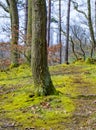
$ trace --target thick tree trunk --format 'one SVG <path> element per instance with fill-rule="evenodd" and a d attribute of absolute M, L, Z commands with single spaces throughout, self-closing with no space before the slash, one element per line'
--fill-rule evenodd
<path fill-rule="evenodd" d="M 18 66 L 18 60 L 19 56 L 17 47 L 18 43 L 19 31 L 19 18 L 18 13 L 17 4 L 16 0 L 9 0 L 10 7 L 10 11 L 11 23 L 11 47 L 12 45 L 11 57 L 12 65 L 14 66 Z"/>
<path fill-rule="evenodd" d="M 35 94 L 39 96 L 42 95 L 47 95 L 54 94 L 56 91 L 52 83 L 49 72 L 47 62 L 47 51 L 46 34 L 46 25 L 47 21 L 46 16 L 47 18 L 46 11 L 46 1 L 44 0 L 33 0 L 32 3 L 32 72 L 34 83 L 35 90 Z"/>
<path fill-rule="evenodd" d="M 96 44 L 94 32 L 92 23 L 91 14 L 91 7 L 90 0 L 87 0 L 88 10 L 88 22 L 90 33 L 91 38 L 92 42 L 92 43 L 94 46 L 92 47 L 96 47 Z"/>

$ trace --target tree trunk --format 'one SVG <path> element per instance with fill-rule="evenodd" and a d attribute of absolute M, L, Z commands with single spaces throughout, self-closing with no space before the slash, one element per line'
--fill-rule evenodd
<path fill-rule="evenodd" d="M 68 5 L 67 18 L 67 27 L 66 31 L 67 37 L 66 35 L 66 40 L 65 53 L 65 62 L 67 65 L 69 61 L 68 60 L 68 56 L 69 42 L 69 30 L 70 22 L 69 24 L 70 20 L 70 8 L 71 0 L 68 1 Z"/>
<path fill-rule="evenodd" d="M 96 43 L 94 33 L 92 22 L 91 15 L 91 7 L 90 0 L 87 0 L 88 10 L 88 22 L 90 33 L 91 38 L 92 42 L 92 43 L 94 46 L 92 47 L 96 47 Z"/>
<path fill-rule="evenodd" d="M 61 35 L 61 0 L 59 0 L 59 38 L 60 50 L 60 65 L 62 62 L 62 48 Z"/>
<path fill-rule="evenodd" d="M 31 47 L 32 33 L 32 0 L 28 0 L 28 17 L 27 30 L 27 43 L 26 41 L 27 46 L 27 50 L 26 55 L 28 63 L 31 64 Z"/>
<path fill-rule="evenodd" d="M 28 0 L 25 0 L 25 38 L 27 34 L 27 29 L 28 17 Z M 25 42 L 26 42 L 26 41 L 25 40 Z"/>
<path fill-rule="evenodd" d="M 95 1 L 95 41 L 96 39 L 96 0 Z"/>
<path fill-rule="evenodd" d="M 47 39 L 48 43 L 47 43 L 49 48 L 50 44 L 50 28 L 51 16 L 51 0 L 48 0 L 48 29 L 47 33 L 48 31 L 47 35 Z"/>
<path fill-rule="evenodd" d="M 70 36 L 70 40 L 72 44 L 72 51 L 76 59 L 77 60 L 78 60 L 78 56 L 75 51 L 74 42 L 72 38 Z"/>
<path fill-rule="evenodd" d="M 12 65 L 14 66 L 18 66 L 18 61 L 19 55 L 17 47 L 18 43 L 19 33 L 19 18 L 18 13 L 17 4 L 16 0 L 9 0 L 10 7 L 10 11 L 11 23 L 11 47 L 12 45 L 11 57 Z"/>
<path fill-rule="evenodd" d="M 46 1 L 44 0 L 32 0 L 32 49 L 31 47 L 32 51 L 32 72 L 34 83 L 35 91 L 35 95 L 41 96 L 42 95 L 46 95 L 55 94 L 56 92 L 56 91 L 52 83 L 49 72 L 48 68 L 47 59 L 47 51 L 46 34 L 46 25 L 47 21 L 46 6 Z"/>

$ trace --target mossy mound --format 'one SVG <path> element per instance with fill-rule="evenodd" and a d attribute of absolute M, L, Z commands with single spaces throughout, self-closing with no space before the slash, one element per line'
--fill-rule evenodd
<path fill-rule="evenodd" d="M 85 63 L 90 64 L 96 64 L 96 59 L 91 58 L 87 58 L 85 62 Z"/>

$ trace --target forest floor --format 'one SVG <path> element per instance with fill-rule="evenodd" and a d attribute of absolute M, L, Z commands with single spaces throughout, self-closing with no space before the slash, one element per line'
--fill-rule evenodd
<path fill-rule="evenodd" d="M 0 72 L 0 130 L 96 130 L 96 65 L 94 64 L 88 64 L 81 62 L 83 63 L 78 63 L 67 65 L 61 64 L 63 65 L 58 65 L 50 67 L 50 71 L 52 78 L 53 83 L 57 90 L 61 92 L 59 95 L 53 95 L 45 97 L 31 97 L 31 94 L 34 90 L 33 83 L 31 75 L 31 69 L 26 65 L 21 65 L 21 66 L 17 68 L 11 69 L 5 72 Z"/>

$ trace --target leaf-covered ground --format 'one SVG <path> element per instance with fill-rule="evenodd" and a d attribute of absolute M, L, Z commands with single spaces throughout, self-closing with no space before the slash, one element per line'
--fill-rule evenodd
<path fill-rule="evenodd" d="M 43 97 L 31 97 L 32 92 L 34 91 L 32 78 L 31 73 L 31 69 L 26 65 L 21 65 L 20 67 L 9 70 L 5 72 L 0 72 L 0 130 L 96 130 L 96 65 L 94 64 L 76 63 L 78 64 L 64 65 L 64 64 L 51 67 L 50 66 L 50 71 L 54 85 L 58 91 L 62 92 L 58 95 Z"/>

